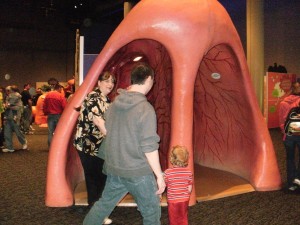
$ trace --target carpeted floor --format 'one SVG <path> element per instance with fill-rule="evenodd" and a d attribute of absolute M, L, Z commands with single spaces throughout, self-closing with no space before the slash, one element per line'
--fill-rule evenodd
<path fill-rule="evenodd" d="M 47 147 L 47 131 L 44 129 L 39 129 L 32 135 L 27 135 L 30 151 L 19 150 L 13 153 L 0 153 L 0 225 L 76 225 L 82 224 L 83 219 L 88 210 L 85 206 L 76 206 L 65 208 L 50 208 L 45 206 L 44 202 L 45 182 L 48 152 Z M 275 191 L 271 192 L 255 192 L 209 201 L 201 202 L 190 208 L 189 215 L 189 225 L 235 225 L 239 224 L 248 225 L 293 225 L 300 224 L 300 191 L 293 193 L 288 193 L 284 191 Z M 117 207 L 110 217 L 115 225 L 142 225 L 141 216 L 135 207 Z M 285 170 L 285 156 L 280 133 L 278 129 L 271 129 L 270 131 L 275 148 L 283 181 L 286 179 Z M 168 224 L 167 211 L 167 207 L 162 207 L 162 225 Z M 16 143 L 15 149 L 22 147 Z"/>

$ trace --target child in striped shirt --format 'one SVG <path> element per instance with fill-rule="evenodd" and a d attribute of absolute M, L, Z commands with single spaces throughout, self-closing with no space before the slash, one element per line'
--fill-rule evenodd
<path fill-rule="evenodd" d="M 167 199 L 168 205 L 169 225 L 188 225 L 188 205 L 190 196 L 192 189 L 192 185 L 193 181 L 192 176 L 192 172 L 187 168 L 189 156 L 187 149 L 183 146 L 178 145 L 173 147 L 170 156 L 170 162 L 173 166 L 165 171 L 165 180 L 167 188 Z"/>

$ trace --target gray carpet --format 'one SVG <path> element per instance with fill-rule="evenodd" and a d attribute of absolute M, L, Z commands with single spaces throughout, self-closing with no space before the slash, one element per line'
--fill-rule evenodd
<path fill-rule="evenodd" d="M 47 136 L 45 130 L 37 130 L 34 135 L 27 135 L 30 151 L 19 150 L 13 153 L 0 153 L 0 225 L 73 225 L 82 224 L 83 219 L 88 210 L 86 207 L 76 206 L 65 208 L 50 208 L 45 206 L 44 201 L 45 182 L 47 161 L 48 152 L 47 147 Z M 255 192 L 211 201 L 201 202 L 190 208 L 189 215 L 189 225 L 217 225 L 228 224 L 259 225 L 263 224 L 278 225 L 293 225 L 300 224 L 300 192 L 290 193 L 281 190 L 270 192 Z M 117 207 L 110 217 L 115 225 L 142 225 L 141 217 L 136 208 L 126 207 Z M 280 133 L 278 129 L 271 129 L 270 131 L 275 148 L 283 181 L 285 181 L 285 156 Z M 167 207 L 162 208 L 162 225 L 168 224 L 167 213 Z M 21 147 L 16 141 L 15 148 Z"/>

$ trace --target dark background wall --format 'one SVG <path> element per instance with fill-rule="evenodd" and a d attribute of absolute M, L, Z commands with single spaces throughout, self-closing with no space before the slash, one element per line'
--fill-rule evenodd
<path fill-rule="evenodd" d="M 277 63 L 285 66 L 288 72 L 293 73 L 300 75 L 300 28 L 299 24 L 300 20 L 300 1 L 296 0 L 287 0 L 283 1 L 277 0 L 265 0 L 265 60 L 266 70 L 268 65 L 273 65 L 276 61 Z"/>
<path fill-rule="evenodd" d="M 123 18 L 123 1 L 98 0 L 81 0 L 85 4 L 80 6 L 80 0 L 0 0 L 0 86 L 15 84 L 22 88 L 24 83 L 31 83 L 34 87 L 36 82 L 47 81 L 50 77 L 54 77 L 63 82 L 71 79 L 74 74 L 75 46 L 76 28 L 80 28 L 80 33 L 85 36 L 87 53 L 99 53 L 113 31 Z M 286 67 L 288 72 L 300 74 L 299 60 L 300 56 L 300 34 L 299 30 L 300 12 L 300 1 L 294 0 L 265 0 L 265 68 L 276 62 Z M 228 11 L 240 35 L 245 50 L 246 48 L 246 0 L 235 1 L 227 0 L 219 0 Z M 10 74 L 11 80 L 4 80 L 5 74 Z"/>
<path fill-rule="evenodd" d="M 19 1 L 15 0 L 7 1 L 3 0 L 0 4 L 0 66 L 1 86 L 6 86 L 12 84 L 17 84 L 21 90 L 24 83 L 31 83 L 33 87 L 37 81 L 47 81 L 50 77 L 54 77 L 63 82 L 73 77 L 74 69 L 75 31 L 66 22 L 66 18 L 57 10 L 52 12 L 49 8 L 48 12 L 45 8 L 49 4 L 42 4 L 38 5 L 35 1 Z M 11 80 L 5 80 L 4 78 L 5 74 L 10 74 Z"/>

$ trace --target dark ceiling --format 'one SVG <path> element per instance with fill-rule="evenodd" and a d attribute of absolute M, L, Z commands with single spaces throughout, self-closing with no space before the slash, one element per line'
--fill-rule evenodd
<path fill-rule="evenodd" d="M 64 22 L 72 28 L 78 28 L 83 24 L 88 25 L 94 22 L 101 23 L 111 23 L 118 24 L 123 18 L 123 10 L 124 0 L 0 0 L 0 28 L 23 28 L 35 26 L 35 27 L 49 23 L 53 23 Z M 230 0 L 219 0 L 232 15 L 239 14 L 241 9 L 245 9 L 246 0 L 233 2 Z M 295 4 L 296 0 L 265 0 L 265 9 L 270 10 L 276 8 L 283 8 L 288 4 Z M 130 0 L 130 2 L 135 3 L 139 2 L 139 0 Z"/>
<path fill-rule="evenodd" d="M 74 36 L 76 28 L 80 30 L 80 35 L 85 36 L 88 44 L 90 45 L 85 48 L 89 51 L 98 53 L 104 45 L 111 34 L 124 18 L 124 0 L 0 0 L 0 52 L 33 52 L 37 51 L 50 52 L 72 51 L 75 47 Z M 140 0 L 130 0 L 131 3 L 135 4 Z"/>
<path fill-rule="evenodd" d="M 79 28 L 82 24 L 88 25 L 92 22 L 103 23 L 114 23 L 118 24 L 123 18 L 123 10 L 124 0 L 0 0 L 0 28 L 27 28 L 41 26 L 48 23 L 64 22 L 72 28 Z"/>
<path fill-rule="evenodd" d="M 87 42 L 91 43 L 91 50 L 95 41 L 99 47 L 94 51 L 98 52 L 116 27 L 119 25 L 123 18 L 124 10 L 124 0 L 0 0 L 0 49 L 12 50 L 16 50 L 20 51 L 25 48 L 35 48 L 38 41 L 46 47 L 39 47 L 42 49 L 63 49 L 55 43 L 55 38 L 52 38 L 55 44 L 51 45 L 42 43 L 48 43 L 51 36 L 56 32 L 57 39 L 66 36 L 70 30 L 72 36 L 75 29 L 79 29 L 81 34 L 91 39 Z M 246 0 L 235 1 L 233 4 L 231 0 L 218 0 L 228 11 L 241 37 L 243 43 L 245 43 L 246 25 Z M 268 15 L 268 11 L 280 9 L 284 9 L 289 4 L 295 4 L 296 0 L 264 0 L 265 10 L 265 14 Z M 129 0 L 135 5 L 140 0 Z M 25 36 L 34 38 L 33 40 L 25 39 Z M 100 44 L 98 40 L 102 40 Z"/>

